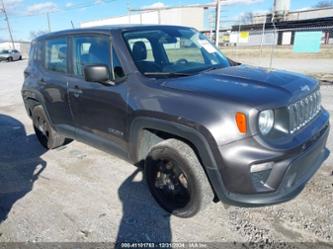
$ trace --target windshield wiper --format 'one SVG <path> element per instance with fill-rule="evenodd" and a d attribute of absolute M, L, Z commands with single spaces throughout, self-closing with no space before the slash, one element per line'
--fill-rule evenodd
<path fill-rule="evenodd" d="M 193 75 L 192 73 L 176 72 L 145 72 L 144 75 L 149 76 L 154 76 L 175 77 L 189 76 Z"/>
<path fill-rule="evenodd" d="M 210 67 L 200 71 L 200 73 L 204 72 L 208 72 L 214 70 L 220 69 L 224 67 L 222 66 L 212 66 Z"/>

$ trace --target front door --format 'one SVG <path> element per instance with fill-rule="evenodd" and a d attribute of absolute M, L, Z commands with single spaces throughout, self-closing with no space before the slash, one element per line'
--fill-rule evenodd
<path fill-rule="evenodd" d="M 113 84 L 104 84 L 93 82 L 88 82 L 84 80 L 84 65 L 103 64 L 108 66 L 110 70 L 110 79 L 114 74 L 111 65 L 120 67 L 118 62 L 115 58 L 116 54 L 111 52 L 111 41 L 110 36 L 104 35 L 81 35 L 72 37 L 73 76 L 69 81 L 69 87 L 68 89 L 73 119 L 77 127 L 77 139 L 91 144 L 95 146 L 115 153 L 121 156 L 127 156 L 127 144 L 124 137 L 126 132 L 127 114 L 127 106 L 126 102 L 127 92 L 127 86 L 126 82 Z M 113 58 L 112 63 L 111 53 Z"/>

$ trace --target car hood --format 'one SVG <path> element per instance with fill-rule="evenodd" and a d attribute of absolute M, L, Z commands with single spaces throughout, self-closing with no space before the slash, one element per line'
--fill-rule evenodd
<path fill-rule="evenodd" d="M 10 55 L 7 53 L 0 53 L 0 56 L 4 56 L 3 57 Z"/>
<path fill-rule="evenodd" d="M 272 107 L 283 106 L 298 99 L 308 94 L 318 87 L 318 82 L 314 79 L 301 74 L 278 70 L 271 70 L 263 68 L 244 65 L 239 65 L 210 71 L 187 77 L 169 79 L 161 84 L 165 87 L 188 92 L 194 94 L 204 95 L 208 97 L 219 98 L 223 100 L 246 104 L 255 107 L 265 106 Z"/>

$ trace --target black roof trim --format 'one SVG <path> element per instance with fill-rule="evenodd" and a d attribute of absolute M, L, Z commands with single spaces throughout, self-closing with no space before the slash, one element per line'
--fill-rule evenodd
<path fill-rule="evenodd" d="M 104 33 L 113 31 L 117 30 L 118 31 L 127 31 L 144 29 L 165 28 L 191 28 L 191 27 L 172 25 L 153 25 L 131 24 L 124 24 L 122 25 L 113 25 L 101 26 L 85 28 L 73 29 L 64 30 L 45 34 L 38 37 L 34 40 L 40 40 L 58 36 L 75 34 L 84 33 Z"/>

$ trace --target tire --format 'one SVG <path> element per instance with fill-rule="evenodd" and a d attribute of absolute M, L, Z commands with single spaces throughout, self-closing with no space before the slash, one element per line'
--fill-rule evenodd
<path fill-rule="evenodd" d="M 46 148 L 47 149 L 53 149 L 59 147 L 68 143 L 72 141 L 73 140 L 68 139 L 65 137 L 59 134 L 52 128 L 48 119 L 41 105 L 37 105 L 32 111 L 32 116 L 34 129 L 37 137 L 42 146 Z"/>
<path fill-rule="evenodd" d="M 13 60 L 13 58 L 12 57 L 8 57 L 7 60 L 7 62 L 12 62 Z"/>
<path fill-rule="evenodd" d="M 21 57 L 20 55 L 19 60 L 22 60 L 22 56 Z"/>
<path fill-rule="evenodd" d="M 152 147 L 145 161 L 145 165 L 144 172 L 147 183 L 151 193 L 160 206 L 173 215 L 184 218 L 192 217 L 214 200 L 214 195 L 212 189 L 205 173 L 195 153 L 189 145 L 177 139 L 167 139 Z"/>

